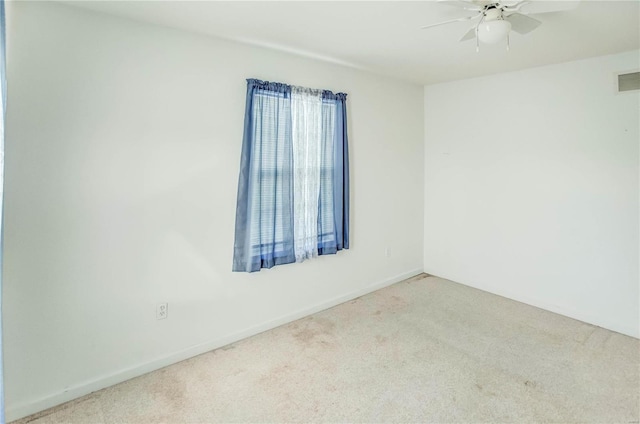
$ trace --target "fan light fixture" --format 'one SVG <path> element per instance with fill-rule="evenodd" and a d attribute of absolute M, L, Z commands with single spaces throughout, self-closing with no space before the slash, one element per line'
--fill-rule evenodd
<path fill-rule="evenodd" d="M 490 44 L 494 44 L 507 38 L 512 26 L 510 22 L 502 19 L 486 21 L 479 24 L 477 31 L 478 39 L 483 43 Z"/>
<path fill-rule="evenodd" d="M 542 22 L 529 16 L 530 14 L 560 12 L 575 9 L 581 0 L 565 1 L 523 0 L 437 0 L 438 2 L 461 8 L 472 15 L 430 24 L 422 27 L 424 29 L 460 22 L 473 22 L 473 26 L 469 28 L 460 41 L 475 40 L 476 46 L 476 51 L 480 51 L 480 43 L 487 44 L 506 42 L 506 49 L 509 50 L 511 31 L 522 35 L 527 34 L 536 29 Z"/>

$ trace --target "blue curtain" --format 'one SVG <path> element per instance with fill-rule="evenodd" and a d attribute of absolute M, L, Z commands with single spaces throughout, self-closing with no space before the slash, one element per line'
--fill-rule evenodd
<path fill-rule="evenodd" d="M 334 219 L 336 239 L 336 250 L 349 249 L 349 163 L 348 159 L 346 94 L 342 93 L 338 93 L 332 97 L 336 107 L 336 118 L 334 130 L 334 138 L 337 142 L 334 151 L 334 174 L 333 183 L 334 209 Z M 329 97 L 332 94 L 325 92 L 325 96 Z"/>
<path fill-rule="evenodd" d="M 4 141 L 5 129 L 6 107 L 6 67 L 5 63 L 6 59 L 6 37 L 5 14 L 5 5 L 4 0 L 0 0 L 0 86 L 1 94 L 0 98 L 2 111 L 2 120 L 0 124 L 0 424 L 5 424 L 5 419 L 3 374 L 2 335 L 2 276 L 3 230 L 2 224 L 3 219 L 4 167 Z"/>
<path fill-rule="evenodd" d="M 284 84 L 264 82 L 256 80 L 248 80 L 243 141 L 238 189 L 233 271 L 253 271 L 295 261 L 293 246 L 293 164 L 291 138 L 290 87 Z"/>
<path fill-rule="evenodd" d="M 247 85 L 244 131 L 239 180 L 235 233 L 233 270 L 250 272 L 296 261 L 294 229 L 294 177 L 301 172 L 294 164 L 291 103 L 292 85 L 249 79 Z M 340 250 L 349 248 L 349 180 L 346 114 L 346 94 L 321 90 L 322 111 L 320 133 L 319 183 L 317 221 L 317 255 L 333 254 Z"/>

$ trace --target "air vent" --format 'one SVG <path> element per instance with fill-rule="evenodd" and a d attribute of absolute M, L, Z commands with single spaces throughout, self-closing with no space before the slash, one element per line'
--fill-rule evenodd
<path fill-rule="evenodd" d="M 640 90 L 640 72 L 631 72 L 633 73 L 618 74 L 618 92 L 623 92 L 636 90 Z"/>

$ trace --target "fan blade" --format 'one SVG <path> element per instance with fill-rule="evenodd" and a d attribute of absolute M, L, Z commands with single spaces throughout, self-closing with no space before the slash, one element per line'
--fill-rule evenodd
<path fill-rule="evenodd" d="M 580 2 L 579 0 L 561 1 L 554 1 L 533 0 L 527 1 L 519 8 L 518 12 L 529 15 L 530 14 L 536 14 L 556 12 L 572 10 L 578 7 Z"/>
<path fill-rule="evenodd" d="M 438 0 L 438 3 L 440 3 L 455 7 L 461 8 L 467 10 L 479 11 L 483 9 L 483 5 L 480 5 L 476 2 L 472 0 L 467 1 L 463 0 Z"/>
<path fill-rule="evenodd" d="M 511 29 L 516 32 L 520 34 L 526 34 L 532 31 L 538 27 L 542 22 L 536 19 L 523 15 L 519 13 L 514 13 L 504 19 L 508 21 L 512 24 Z"/>
<path fill-rule="evenodd" d="M 473 27 L 468 30 L 468 31 L 459 41 L 461 42 L 466 41 L 472 39 L 474 39 L 476 35 L 476 27 Z"/>
<path fill-rule="evenodd" d="M 483 15 L 479 14 L 471 17 L 466 17 L 450 20 L 437 23 L 428 25 L 421 27 L 421 29 L 425 29 L 433 27 L 447 24 L 457 22 L 467 21 L 471 20 L 476 19 L 482 16 Z"/>
<path fill-rule="evenodd" d="M 518 5 L 520 4 L 526 2 L 522 0 L 506 1 L 503 0 L 499 2 L 500 6 L 500 7 L 507 8 L 512 8 L 520 6 Z"/>

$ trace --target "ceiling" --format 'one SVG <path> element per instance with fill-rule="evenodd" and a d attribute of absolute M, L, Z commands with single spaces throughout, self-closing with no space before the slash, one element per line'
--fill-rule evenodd
<path fill-rule="evenodd" d="M 581 1 L 575 9 L 568 11 L 533 15 L 544 23 L 538 29 L 526 35 L 512 34 L 511 49 L 507 52 L 504 44 L 481 45 L 480 52 L 475 52 L 475 41 L 457 42 L 472 24 L 462 22 L 421 30 L 421 26 L 462 16 L 469 13 L 450 5 L 429 1 L 173 1 L 69 1 L 65 3 L 101 12 L 227 39 L 291 52 L 359 68 L 421 84 L 428 84 L 503 72 L 632 50 L 640 48 L 640 0 Z"/>

